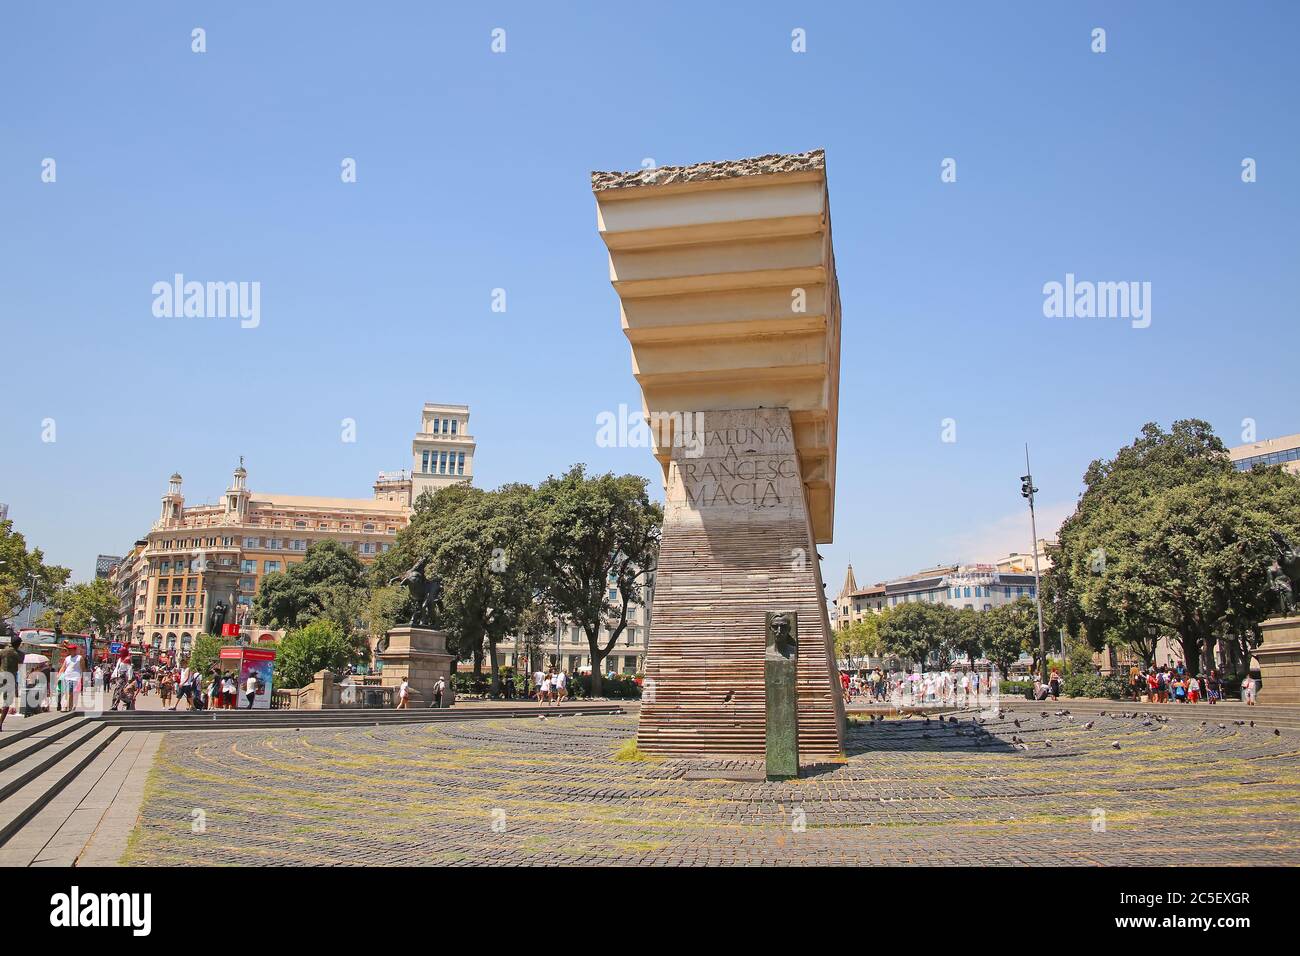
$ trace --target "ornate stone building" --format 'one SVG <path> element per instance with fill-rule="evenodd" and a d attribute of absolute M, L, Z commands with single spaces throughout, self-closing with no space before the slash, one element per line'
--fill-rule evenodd
<path fill-rule="evenodd" d="M 187 505 L 182 490 L 182 476 L 173 474 L 161 503 L 160 516 L 140 546 L 118 566 L 114 580 L 125 605 L 131 605 L 123 623 L 132 643 L 185 655 L 204 628 L 210 612 L 220 600 L 230 609 L 226 621 L 247 623 L 257 588 L 266 574 L 282 571 L 301 560 L 311 543 L 322 540 L 340 541 L 365 564 L 393 546 L 398 531 L 410 521 L 407 502 L 382 498 L 366 499 L 331 498 L 260 493 L 249 490 L 242 461 L 220 503 Z"/>

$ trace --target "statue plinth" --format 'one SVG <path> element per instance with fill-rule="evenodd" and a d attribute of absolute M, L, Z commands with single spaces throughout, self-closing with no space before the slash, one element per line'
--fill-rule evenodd
<path fill-rule="evenodd" d="M 1260 702 L 1264 704 L 1300 704 L 1300 616 L 1268 618 L 1262 624 L 1263 639 L 1260 647 L 1254 650 L 1253 655 L 1259 662 L 1261 675 Z"/>
<path fill-rule="evenodd" d="M 376 655 L 383 666 L 382 675 L 384 685 L 398 686 L 404 678 L 408 680 L 413 694 L 410 706 L 428 707 L 433 703 L 435 685 L 440 677 L 444 682 L 443 707 L 451 706 L 455 696 L 451 685 L 451 664 L 455 656 L 446 650 L 446 632 L 421 627 L 399 626 L 387 631 L 388 647 Z"/>

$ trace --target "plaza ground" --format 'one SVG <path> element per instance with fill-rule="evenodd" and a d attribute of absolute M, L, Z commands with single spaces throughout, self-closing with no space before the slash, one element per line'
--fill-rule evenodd
<path fill-rule="evenodd" d="M 148 779 L 139 821 L 122 860 L 127 865 L 415 865 L 968 864 L 1244 865 L 1300 863 L 1300 734 L 1292 730 L 1138 718 L 1008 715 L 979 724 L 969 715 L 957 726 L 919 719 L 853 723 L 845 761 L 807 768 L 801 780 L 783 783 L 699 778 L 757 769 L 748 761 L 618 760 L 614 755 L 636 736 L 636 716 L 501 719 L 400 727 L 266 732 L 173 732 L 165 735 Z"/>

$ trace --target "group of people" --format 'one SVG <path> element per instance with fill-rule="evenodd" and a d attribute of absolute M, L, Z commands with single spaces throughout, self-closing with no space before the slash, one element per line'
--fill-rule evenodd
<path fill-rule="evenodd" d="M 1129 690 L 1133 700 L 1154 703 L 1197 703 L 1202 701 L 1213 704 L 1219 702 L 1224 697 L 1224 681 L 1217 670 L 1212 669 L 1205 675 L 1190 674 L 1182 662 L 1172 665 L 1151 666 L 1145 672 L 1135 665 L 1131 668 L 1129 676 Z M 1258 687 L 1256 680 L 1248 674 L 1241 684 L 1241 698 L 1248 705 L 1255 705 Z"/>
<path fill-rule="evenodd" d="M 948 670 L 917 673 L 894 672 L 889 674 L 880 668 L 853 672 L 841 672 L 840 678 L 846 704 L 865 701 L 890 702 L 896 705 L 947 704 L 976 704 L 996 693 L 997 679 L 993 673 L 984 674 L 976 670 Z"/>
<path fill-rule="evenodd" d="M 554 668 L 545 671 L 540 669 L 533 674 L 534 690 L 534 695 L 539 705 L 549 703 L 554 704 L 567 701 L 568 693 L 569 677 L 567 672 Z"/>

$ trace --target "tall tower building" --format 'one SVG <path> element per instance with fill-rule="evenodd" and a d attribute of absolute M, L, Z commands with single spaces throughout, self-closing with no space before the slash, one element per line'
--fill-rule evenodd
<path fill-rule="evenodd" d="M 468 431 L 469 409 L 468 405 L 455 405 L 427 403 L 423 406 L 421 431 L 416 434 L 412 446 L 412 505 L 425 490 L 436 490 L 457 483 L 472 483 L 473 461 L 476 444 Z"/>

